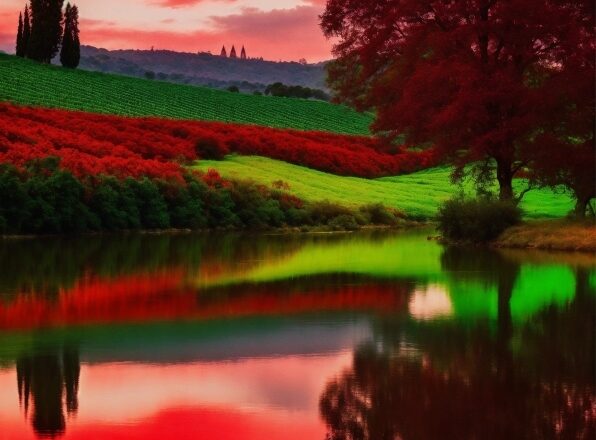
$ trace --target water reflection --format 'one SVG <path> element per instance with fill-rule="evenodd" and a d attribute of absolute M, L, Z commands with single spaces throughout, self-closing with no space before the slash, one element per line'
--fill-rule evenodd
<path fill-rule="evenodd" d="M 588 270 L 577 268 L 575 295 L 572 301 L 561 308 L 551 305 L 522 323 L 513 324 L 511 312 L 511 300 L 521 265 L 496 253 L 446 249 L 441 258 L 442 266 L 456 281 L 481 279 L 488 284 L 495 283 L 498 291 L 496 329 L 489 323 L 477 323 L 473 327 L 459 326 L 445 320 L 408 322 L 390 319 L 380 319 L 375 337 L 383 344 L 366 343 L 356 349 L 351 367 L 328 383 L 320 398 L 320 412 L 329 427 L 327 439 L 434 439 L 438 438 L 469 439 L 543 439 L 552 438 L 591 439 L 596 435 L 596 402 L 594 381 L 595 339 L 594 328 L 595 295 L 590 291 Z M 403 349 L 405 340 L 419 348 L 416 356 Z"/>
<path fill-rule="evenodd" d="M 0 387 L 15 393 L 0 393 L 0 423 L 8 438 L 56 437 L 69 438 L 295 438 L 362 439 L 591 438 L 595 433 L 596 406 L 594 378 L 596 256 L 446 248 L 428 240 L 423 232 L 277 236 L 211 235 L 132 235 L 0 242 Z"/>
<path fill-rule="evenodd" d="M 67 414 L 75 414 L 78 408 L 78 392 L 80 368 L 78 349 L 70 347 L 59 350 L 42 350 L 20 356 L 16 361 L 17 382 L 19 399 L 19 403 L 22 407 L 26 417 L 30 418 L 34 431 L 41 436 L 48 436 L 52 437 L 65 431 L 64 401 Z M 31 415 L 29 412 L 31 405 L 33 407 Z"/>

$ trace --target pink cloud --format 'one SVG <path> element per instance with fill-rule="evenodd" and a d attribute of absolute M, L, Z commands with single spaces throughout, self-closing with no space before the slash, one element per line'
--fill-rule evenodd
<path fill-rule="evenodd" d="M 322 0 L 307 0 L 297 6 L 284 9 L 263 10 L 253 7 L 246 7 L 231 15 L 214 15 L 203 17 L 203 25 L 198 24 L 195 31 L 177 27 L 178 17 L 173 15 L 155 21 L 155 27 L 122 22 L 119 16 L 100 19 L 91 5 L 81 10 L 81 42 L 85 44 L 112 49 L 125 49 L 130 48 L 147 49 L 151 47 L 188 52 L 209 51 L 218 54 L 223 44 L 229 49 L 233 44 L 238 48 L 244 45 L 247 49 L 249 57 L 261 57 L 272 60 L 295 60 L 306 58 L 310 63 L 331 58 L 332 43 L 325 38 L 320 30 L 318 17 L 323 11 Z M 0 10 L 0 50 L 13 52 L 19 6 L 1 5 Z M 146 0 L 147 4 L 158 2 L 164 6 L 171 8 L 193 5 L 201 0 Z M 240 5 L 244 0 L 202 0 L 206 2 L 235 2 Z"/>
<path fill-rule="evenodd" d="M 218 52 L 222 45 L 240 47 L 244 45 L 251 56 L 274 60 L 297 60 L 303 57 L 310 61 L 329 60 L 331 44 L 322 34 L 318 26 L 319 9 L 311 6 L 300 6 L 295 8 L 274 10 L 265 12 L 254 8 L 244 8 L 241 13 L 227 16 L 215 16 L 210 18 L 215 28 L 208 30 L 200 30 L 189 32 L 128 28 L 116 26 L 111 22 L 103 22 L 95 20 L 81 20 L 81 39 L 84 43 L 110 49 L 121 48 L 147 48 L 151 47 L 190 52 L 205 51 Z"/>
<path fill-rule="evenodd" d="M 221 1 L 229 3 L 233 3 L 238 0 L 157 0 L 152 2 L 152 4 L 164 7 L 173 8 L 180 8 L 192 6 L 209 1 Z"/>
<path fill-rule="evenodd" d="M 18 22 L 19 10 L 0 10 L 0 50 L 7 52 L 14 52 L 14 48 L 16 39 L 16 31 Z"/>

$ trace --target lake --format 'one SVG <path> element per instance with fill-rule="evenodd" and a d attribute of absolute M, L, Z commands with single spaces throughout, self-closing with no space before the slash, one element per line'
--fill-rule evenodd
<path fill-rule="evenodd" d="M 426 238 L 433 231 L 416 230 L 403 232 L 367 232 L 348 234 L 257 235 L 228 234 L 116 235 L 0 241 L 0 439 L 60 438 L 67 439 L 372 439 L 511 439 L 594 438 L 596 414 L 595 378 L 596 260 L 595 255 L 445 247 Z"/>

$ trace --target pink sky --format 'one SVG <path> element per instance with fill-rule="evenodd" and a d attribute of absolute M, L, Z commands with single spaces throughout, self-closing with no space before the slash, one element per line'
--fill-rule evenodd
<path fill-rule="evenodd" d="M 323 36 L 318 24 L 318 16 L 324 9 L 325 0 L 101 0 L 74 0 L 80 11 L 81 43 L 111 49 L 149 49 L 152 45 L 156 48 L 191 52 L 204 51 L 219 53 L 222 45 L 230 49 L 233 44 L 239 49 L 242 45 L 246 46 L 249 57 L 261 57 L 272 60 L 297 60 L 304 57 L 311 63 L 331 58 L 331 43 Z M 0 7 L 0 51 L 13 52 L 19 9 L 24 8 L 25 0 L 2 0 Z"/>

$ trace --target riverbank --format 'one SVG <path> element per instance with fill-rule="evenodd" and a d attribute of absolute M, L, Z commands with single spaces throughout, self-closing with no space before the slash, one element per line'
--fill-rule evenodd
<path fill-rule="evenodd" d="M 82 237 L 142 235 L 179 235 L 225 233 L 236 234 L 279 235 L 324 234 L 340 234 L 371 231 L 400 231 L 423 228 L 433 226 L 432 222 L 405 220 L 401 220 L 393 225 L 373 224 L 359 225 L 354 229 L 343 228 L 339 227 L 335 228 L 325 225 L 293 227 L 288 226 L 275 228 L 252 229 L 228 228 L 211 228 L 193 229 L 185 228 L 151 229 L 128 230 L 112 231 L 78 232 L 70 234 L 66 233 L 62 234 L 0 234 L 0 241 L 7 240 L 26 240 L 57 237 Z"/>
<path fill-rule="evenodd" d="M 546 220 L 527 222 L 507 229 L 491 245 L 501 248 L 518 248 L 569 251 L 596 252 L 596 224 L 592 221 L 577 222 L 568 220 Z"/>

